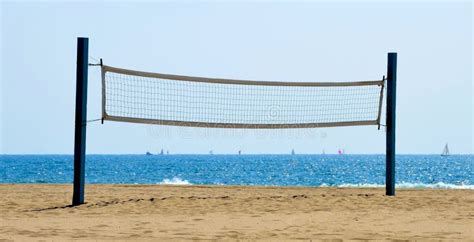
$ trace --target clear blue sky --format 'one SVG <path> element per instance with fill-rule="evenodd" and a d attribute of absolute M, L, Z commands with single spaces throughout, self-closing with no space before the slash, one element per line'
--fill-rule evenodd
<path fill-rule="evenodd" d="M 386 71 L 386 55 L 390 50 L 399 52 L 397 135 L 397 148 L 399 153 L 440 153 L 447 141 L 453 153 L 473 153 L 474 91 L 472 75 L 472 2 L 376 3 L 312 2 L 218 3 L 214 2 L 186 3 L 159 2 L 155 3 L 68 3 L 50 2 L 34 3 L 1 1 L 1 58 L 0 153 L 56 153 L 69 154 L 73 153 L 75 80 L 76 36 L 90 37 L 90 56 L 104 59 L 105 63 L 114 66 L 150 71 L 202 76 L 249 79 L 297 81 L 338 81 L 379 79 Z M 142 153 L 163 148 L 173 153 L 207 153 L 211 148 L 216 153 L 234 153 L 241 149 L 246 153 L 289 153 L 292 147 L 299 153 L 320 153 L 324 148 L 328 154 L 343 148 L 349 153 L 384 153 L 385 134 L 374 126 L 288 131 L 232 131 L 167 127 L 108 122 L 103 125 L 94 122 L 88 126 L 87 153 Z M 100 77 L 98 69 L 90 68 L 88 119 L 100 118 Z"/>

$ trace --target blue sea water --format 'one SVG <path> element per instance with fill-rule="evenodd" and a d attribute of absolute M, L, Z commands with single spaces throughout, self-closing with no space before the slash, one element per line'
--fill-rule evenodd
<path fill-rule="evenodd" d="M 385 155 L 379 155 L 156 155 L 152 156 L 140 155 L 88 155 L 86 159 L 86 183 L 143 184 L 173 184 L 240 185 L 289 186 L 325 186 L 348 187 L 376 187 L 383 186 L 385 179 Z M 415 188 L 451 188 L 474 189 L 474 155 L 455 155 L 447 157 L 442 157 L 438 155 L 398 155 L 396 159 L 396 183 L 398 187 Z M 73 178 L 73 157 L 69 155 L 0 155 L 0 183 L 71 183 Z"/>

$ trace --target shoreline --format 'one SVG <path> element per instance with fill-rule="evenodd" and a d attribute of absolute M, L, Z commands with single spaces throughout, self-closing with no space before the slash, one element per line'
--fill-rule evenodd
<path fill-rule="evenodd" d="M 448 189 L 399 189 L 395 197 L 385 196 L 384 188 L 293 187 L 197 185 L 107 184 L 86 184 L 85 204 L 74 207 L 70 206 L 72 198 L 72 184 L 0 184 L 0 239 L 26 240 L 115 239 L 274 239 L 282 240 L 297 239 L 461 239 L 474 240 L 474 190 Z"/>
<path fill-rule="evenodd" d="M 317 186 L 297 185 L 298 186 L 292 185 L 285 186 L 279 185 L 239 185 L 229 184 L 231 185 L 223 184 L 195 184 L 191 183 L 187 184 L 159 183 L 154 184 L 150 183 L 86 183 L 85 185 L 87 190 L 87 186 L 108 186 L 106 185 L 115 186 L 171 186 L 184 187 L 188 186 L 193 187 L 199 187 L 203 188 L 206 187 L 213 188 L 217 187 L 240 188 L 244 187 L 255 188 L 298 188 L 315 189 L 322 188 L 345 189 L 385 189 L 385 185 L 373 184 L 358 184 L 322 185 Z M 437 190 L 474 190 L 474 185 L 466 184 L 455 184 L 439 182 L 433 184 L 415 183 L 409 183 L 404 182 L 396 184 L 396 190 Z M 26 182 L 24 183 L 0 183 L 0 186 L 5 185 L 40 185 L 63 186 L 73 186 L 73 183 L 44 183 Z M 186 180 L 181 180 L 186 182 Z"/>

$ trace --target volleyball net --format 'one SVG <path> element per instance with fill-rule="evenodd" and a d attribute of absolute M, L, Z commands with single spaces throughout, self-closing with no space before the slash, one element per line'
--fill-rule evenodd
<path fill-rule="evenodd" d="M 256 81 L 209 78 L 153 73 L 123 69 L 102 65 L 102 115 L 105 120 L 164 125 L 217 128 L 266 129 L 289 128 L 308 128 L 365 125 L 380 125 L 383 99 L 384 80 L 349 82 L 290 82 Z"/>

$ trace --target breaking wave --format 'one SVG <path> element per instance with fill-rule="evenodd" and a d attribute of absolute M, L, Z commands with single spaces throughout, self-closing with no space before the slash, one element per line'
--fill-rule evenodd
<path fill-rule="evenodd" d="M 159 183 L 157 184 L 172 185 L 194 185 L 188 181 L 177 177 L 173 177 L 172 179 L 164 179 Z"/>

